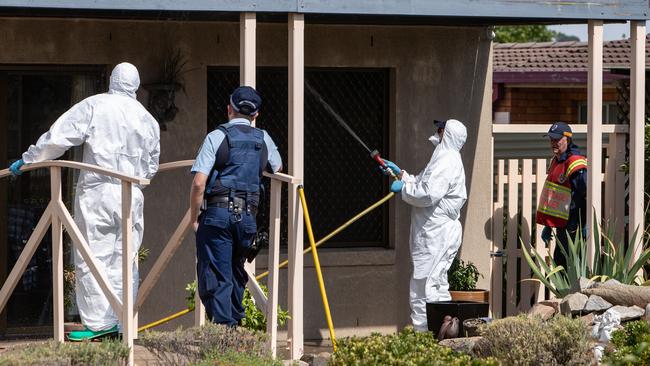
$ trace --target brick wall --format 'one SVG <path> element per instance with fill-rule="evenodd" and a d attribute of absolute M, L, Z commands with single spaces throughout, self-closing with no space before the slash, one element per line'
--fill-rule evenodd
<path fill-rule="evenodd" d="M 514 88 L 504 88 L 502 97 L 493 104 L 493 112 L 510 112 L 510 124 L 546 124 L 556 120 L 574 123 L 578 123 L 578 108 L 581 103 L 587 103 L 587 88 L 526 88 L 516 87 Z M 616 102 L 617 98 L 616 88 L 604 88 L 603 93 L 603 102 Z"/>

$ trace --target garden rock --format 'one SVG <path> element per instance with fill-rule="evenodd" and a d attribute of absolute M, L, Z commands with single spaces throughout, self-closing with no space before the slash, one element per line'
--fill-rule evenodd
<path fill-rule="evenodd" d="M 635 305 L 644 309 L 649 302 L 650 304 L 650 287 L 642 286 L 627 285 L 611 282 L 615 280 L 610 280 L 602 284 L 596 284 L 591 288 L 583 290 L 582 293 L 588 295 L 597 295 L 614 305 L 630 306 Z"/>
<path fill-rule="evenodd" d="M 307 363 L 301 360 L 296 361 L 292 360 L 283 360 L 283 365 L 288 366 L 309 366 Z"/>
<path fill-rule="evenodd" d="M 540 304 L 553 307 L 555 311 L 555 313 L 560 313 L 560 307 L 561 299 L 550 299 L 552 300 L 548 300 L 540 301 L 539 304 Z"/>
<path fill-rule="evenodd" d="M 485 348 L 485 341 L 483 337 L 477 336 L 475 337 L 469 337 L 446 339 L 439 342 L 440 345 L 448 347 L 455 351 L 467 354 L 473 357 L 482 357 L 484 353 L 483 348 Z"/>
<path fill-rule="evenodd" d="M 327 366 L 328 363 L 331 356 L 331 354 L 327 352 L 322 352 L 317 355 L 315 354 L 305 354 L 301 357 L 301 361 L 307 362 L 306 363 L 310 366 Z"/>
<path fill-rule="evenodd" d="M 645 312 L 644 319 L 645 321 L 650 323 L 650 304 L 647 304 L 645 308 Z"/>
<path fill-rule="evenodd" d="M 597 295 L 590 295 L 584 307 L 584 311 L 589 312 L 597 312 L 604 311 L 612 307 L 613 305 L 601 297 Z"/>
<path fill-rule="evenodd" d="M 570 315 L 575 314 L 581 312 L 584 308 L 588 298 L 587 296 L 581 293 L 575 293 L 567 295 L 561 302 L 560 305 L 561 313 L 566 315 Z"/>
<path fill-rule="evenodd" d="M 606 281 L 603 283 L 606 285 L 621 285 L 621 282 L 615 279 L 610 279 Z"/>
<path fill-rule="evenodd" d="M 595 284 L 595 281 L 588 279 L 584 277 L 581 277 L 579 280 L 579 284 L 580 288 L 579 291 L 590 288 Z"/>
<path fill-rule="evenodd" d="M 613 310 L 619 313 L 621 321 L 627 321 L 637 319 L 641 317 L 645 314 L 645 310 L 637 306 L 626 307 L 618 305 L 611 308 Z"/>
<path fill-rule="evenodd" d="M 556 311 L 552 306 L 545 305 L 540 303 L 536 303 L 538 304 L 534 304 L 532 308 L 528 311 L 528 316 L 531 317 L 538 316 L 542 318 L 540 319 L 547 320 L 551 318 L 555 315 Z"/>
<path fill-rule="evenodd" d="M 580 319 L 584 322 L 586 326 L 591 326 L 594 322 L 595 316 L 597 316 L 593 313 L 590 313 L 586 315 L 581 317 Z"/>

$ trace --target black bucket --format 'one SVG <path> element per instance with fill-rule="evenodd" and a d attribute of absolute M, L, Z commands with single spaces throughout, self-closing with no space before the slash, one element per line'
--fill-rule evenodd
<path fill-rule="evenodd" d="M 440 302 L 427 303 L 426 308 L 427 316 L 428 330 L 433 332 L 437 336 L 443 321 L 444 317 L 448 315 L 453 318 L 455 317 L 459 319 L 459 337 L 464 337 L 466 334 L 462 324 L 464 320 L 472 318 L 480 318 L 488 316 L 489 308 L 489 303 L 485 302 L 453 301 L 446 301 Z"/>

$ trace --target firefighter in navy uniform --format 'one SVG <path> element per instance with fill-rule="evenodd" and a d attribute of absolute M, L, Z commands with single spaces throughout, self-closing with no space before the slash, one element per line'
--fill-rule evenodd
<path fill-rule="evenodd" d="M 568 238 L 574 239 L 578 229 L 582 229 L 583 238 L 587 234 L 586 226 L 587 160 L 572 141 L 572 131 L 569 125 L 563 122 L 555 122 L 545 136 L 549 137 L 551 146 L 554 156 L 548 169 L 547 176 L 538 204 L 536 218 L 536 223 L 544 226 L 542 233 L 542 239 L 547 242 L 552 238 L 552 228 L 555 228 L 556 246 L 553 257 L 557 265 L 566 266 L 566 259 L 561 250 L 560 245 L 568 252 Z"/>
<path fill-rule="evenodd" d="M 243 294 L 248 277 L 244 269 L 244 263 L 257 231 L 255 219 L 260 198 L 260 186 L 262 174 L 267 167 L 274 172 L 281 170 L 282 162 L 276 145 L 266 131 L 251 126 L 259 114 L 262 99 L 254 88 L 241 86 L 232 93 L 228 107 L 229 122 L 221 125 L 207 136 L 192 168 L 194 177 L 191 189 L 191 219 L 196 236 L 198 287 L 199 295 L 211 322 L 233 326 L 240 324 L 245 314 L 242 304 Z"/>

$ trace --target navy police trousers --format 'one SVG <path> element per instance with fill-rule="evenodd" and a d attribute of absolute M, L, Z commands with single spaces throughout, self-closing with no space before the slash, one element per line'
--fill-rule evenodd
<path fill-rule="evenodd" d="M 252 243 L 256 234 L 256 223 L 254 215 L 243 212 L 237 216 L 226 208 L 216 207 L 209 207 L 200 216 L 196 239 L 198 285 L 199 296 L 205 308 L 207 316 L 213 322 L 233 326 L 238 325 L 245 316 L 245 312 L 242 303 L 244 290 L 248 277 L 244 269 L 245 258 L 242 254 Z"/>

